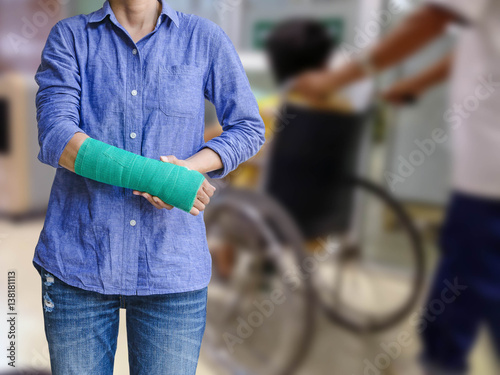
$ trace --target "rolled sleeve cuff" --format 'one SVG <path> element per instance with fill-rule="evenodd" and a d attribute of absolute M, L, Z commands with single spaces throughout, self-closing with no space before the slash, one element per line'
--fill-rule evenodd
<path fill-rule="evenodd" d="M 219 137 L 216 137 L 203 144 L 200 149 L 207 148 L 211 149 L 219 155 L 221 159 L 223 166 L 222 168 L 217 170 L 206 173 L 208 177 L 216 179 L 225 177 L 229 173 L 234 169 L 231 160 L 230 156 L 227 151 L 226 147 L 221 140 L 217 139 Z"/>
<path fill-rule="evenodd" d="M 67 144 L 74 135 L 75 133 L 80 132 L 86 134 L 81 128 L 76 125 L 67 126 L 54 128 L 49 132 L 43 141 L 38 154 L 38 158 L 41 162 L 52 166 L 55 168 L 63 168 L 59 164 L 59 160 Z"/>

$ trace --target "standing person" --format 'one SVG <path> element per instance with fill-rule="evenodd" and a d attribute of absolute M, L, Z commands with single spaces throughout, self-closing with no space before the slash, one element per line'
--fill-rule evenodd
<path fill-rule="evenodd" d="M 220 27 L 205 19 L 173 10 L 165 0 L 109 0 L 97 11 L 59 21 L 50 32 L 35 79 L 39 86 L 36 99 L 40 150 L 39 161 L 57 168 L 44 225 L 35 250 L 33 264 L 42 277 L 42 297 L 45 331 L 49 347 L 52 373 L 56 375 L 112 374 L 117 341 L 120 308 L 126 308 L 129 365 L 131 374 L 195 374 L 206 320 L 207 287 L 211 274 L 211 261 L 202 213 L 216 189 L 203 177 L 221 178 L 257 152 L 264 142 L 264 126 L 246 75 L 232 43 Z M 207 142 L 203 141 L 205 97 L 214 104 L 223 130 L 221 135 Z"/>
<path fill-rule="evenodd" d="M 442 255 L 429 297 L 429 302 L 436 300 L 449 302 L 443 312 L 429 319 L 421 326 L 424 349 L 422 359 L 428 374 L 463 374 L 467 372 L 467 357 L 475 340 L 479 324 L 485 322 L 490 326 L 499 356 L 500 353 L 500 222 L 500 91 L 500 0 L 426 0 L 422 6 L 360 58 L 330 72 L 311 72 L 303 75 L 297 82 L 296 87 L 307 95 L 322 96 L 372 73 L 380 71 L 399 62 L 442 34 L 450 23 L 458 22 L 463 25 L 453 57 L 448 56 L 436 65 L 415 77 L 397 84 L 384 95 L 389 101 L 400 103 L 410 96 L 417 96 L 427 88 L 451 75 L 451 106 L 444 117 L 450 124 L 450 134 L 453 144 L 452 195 L 441 237 Z"/>

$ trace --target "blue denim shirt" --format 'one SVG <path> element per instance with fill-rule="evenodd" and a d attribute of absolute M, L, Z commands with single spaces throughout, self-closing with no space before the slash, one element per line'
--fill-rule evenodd
<path fill-rule="evenodd" d="M 69 285 L 106 294 L 143 295 L 189 291 L 207 287 L 211 276 L 211 257 L 208 249 L 203 214 L 193 216 L 179 209 L 159 210 L 142 197 L 133 195 L 132 190 L 102 183 L 82 177 L 60 166 L 58 161 L 67 143 L 76 132 L 82 132 L 93 138 L 149 158 L 158 159 L 163 155 L 174 155 L 181 160 L 187 158 L 207 146 L 220 155 L 224 168 L 207 174 L 213 178 L 221 178 L 258 152 L 264 141 L 264 125 L 246 75 L 234 46 L 221 28 L 209 20 L 175 11 L 165 1 L 161 0 L 162 12 L 153 31 L 136 43 L 119 23 L 107 0 L 101 9 L 87 15 L 80 15 L 59 21 L 50 32 L 35 79 L 39 86 L 36 99 L 40 151 L 37 157 L 40 161 L 57 168 L 44 225 L 34 252 L 33 265 L 40 273 L 39 264 Z M 204 143 L 204 98 L 214 103 L 223 134 Z"/>

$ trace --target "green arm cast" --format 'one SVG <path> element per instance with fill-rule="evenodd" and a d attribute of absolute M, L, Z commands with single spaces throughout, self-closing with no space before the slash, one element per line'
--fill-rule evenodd
<path fill-rule="evenodd" d="M 74 167 L 76 174 L 99 182 L 149 193 L 167 203 L 184 211 L 189 212 L 193 206 L 197 193 L 205 178 L 202 174 L 184 167 L 144 157 L 102 142 L 92 138 L 86 138 L 77 154 Z"/>

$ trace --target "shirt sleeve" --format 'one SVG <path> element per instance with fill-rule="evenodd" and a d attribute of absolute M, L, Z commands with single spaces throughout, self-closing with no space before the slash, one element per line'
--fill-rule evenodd
<path fill-rule="evenodd" d="M 260 115 L 258 105 L 239 57 L 229 37 L 220 27 L 216 26 L 211 45 L 211 62 L 205 88 L 205 98 L 214 104 L 219 122 L 223 130 L 221 135 L 206 142 L 201 148 L 209 148 L 218 153 L 223 163 L 223 168 L 206 174 L 212 178 L 222 178 L 235 169 L 241 163 L 250 158 L 257 153 L 265 141 L 265 125 Z"/>
<path fill-rule="evenodd" d="M 74 56 L 74 46 L 69 42 L 70 38 L 66 38 L 63 27 L 60 20 L 51 30 L 41 56 L 41 62 L 35 75 L 35 80 L 39 87 L 36 96 L 36 102 L 39 150 L 38 158 L 41 162 L 57 168 L 63 168 L 59 164 L 59 159 L 66 145 L 76 132 L 86 133 L 79 127 L 80 117 L 80 105 L 81 83 L 78 64 Z"/>
<path fill-rule="evenodd" d="M 455 13 L 458 17 L 466 22 L 471 23 L 477 22 L 484 13 L 491 0 L 424 0 L 424 4 L 434 5 L 445 9 Z"/>

